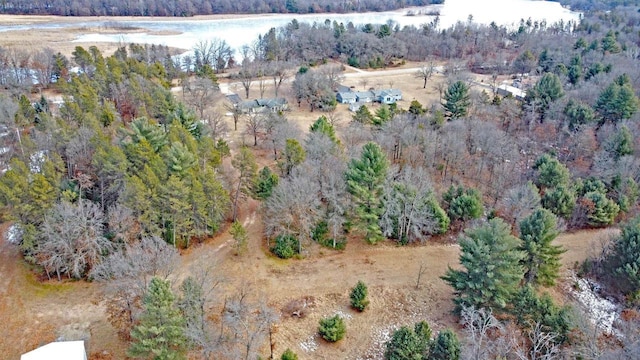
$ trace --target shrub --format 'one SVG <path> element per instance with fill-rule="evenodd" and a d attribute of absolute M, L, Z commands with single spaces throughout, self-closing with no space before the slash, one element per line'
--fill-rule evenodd
<path fill-rule="evenodd" d="M 288 259 L 299 253 L 299 242 L 297 238 L 291 235 L 280 235 L 276 237 L 274 246 L 269 250 L 273 253 L 280 258 L 284 259 Z"/>
<path fill-rule="evenodd" d="M 312 239 L 321 245 L 330 248 L 338 250 L 344 250 L 346 246 L 346 242 L 344 239 L 338 240 L 329 236 L 329 230 L 328 225 L 326 221 L 320 221 L 312 231 Z"/>
<path fill-rule="evenodd" d="M 440 332 L 433 343 L 430 353 L 429 360 L 458 360 L 460 357 L 461 348 L 460 350 L 460 343 L 455 333 L 451 329 L 447 329 Z"/>
<path fill-rule="evenodd" d="M 327 318 L 321 319 L 319 323 L 319 327 L 318 331 L 321 336 L 327 341 L 332 342 L 336 342 L 342 339 L 346 332 L 346 326 L 343 319 L 339 315 L 335 315 L 335 316 Z"/>
<path fill-rule="evenodd" d="M 368 306 L 369 302 L 367 298 L 368 292 L 366 284 L 359 280 L 355 287 L 353 287 L 350 294 L 351 306 L 359 311 L 364 311 L 367 306 Z"/>
<path fill-rule="evenodd" d="M 425 322 L 420 322 L 415 324 L 414 329 L 404 326 L 397 330 L 392 334 L 391 338 L 386 344 L 386 349 L 384 355 L 385 360 L 423 359 L 427 359 L 428 352 L 431 345 L 431 331 L 429 325 Z"/>
<path fill-rule="evenodd" d="M 298 360 L 298 357 L 291 349 L 287 348 L 281 357 L 281 360 Z"/>

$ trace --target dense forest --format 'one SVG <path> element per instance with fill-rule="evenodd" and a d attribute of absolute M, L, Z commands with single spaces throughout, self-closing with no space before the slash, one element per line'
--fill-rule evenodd
<path fill-rule="evenodd" d="M 277 258 L 303 258 L 312 245 L 347 251 L 349 242 L 396 242 L 400 246 L 415 246 L 446 237 L 459 239 L 461 267 L 451 268 L 441 277 L 454 290 L 455 313 L 462 325 L 459 332 L 444 330 L 435 335 L 424 321 L 395 330 L 386 346 L 385 359 L 585 358 L 637 358 L 638 352 L 638 315 L 628 317 L 618 336 L 601 337 L 568 306 L 557 305 L 545 289 L 556 284 L 563 249 L 551 243 L 560 231 L 620 225 L 622 231 L 600 255 L 579 266 L 580 274 L 600 280 L 609 293 L 637 315 L 640 284 L 638 199 L 640 195 L 640 129 L 639 106 L 640 12 L 631 6 L 587 13 L 579 23 L 548 24 L 523 20 L 517 29 L 464 22 L 443 30 L 434 23 L 402 28 L 388 24 L 292 23 L 268 32 L 243 49 L 243 62 L 234 61 L 234 53 L 221 39 L 203 39 L 190 57 L 176 58 L 163 46 L 127 45 L 108 56 L 95 47 L 77 47 L 70 58 L 49 49 L 29 53 L 0 48 L 0 83 L 5 90 L 0 99 L 4 175 L 0 179 L 0 198 L 3 220 L 14 222 L 13 232 L 27 262 L 49 279 L 85 279 L 104 283 L 111 323 L 130 344 L 129 355 L 144 358 L 155 352 L 181 359 L 188 350 L 207 358 L 256 358 L 276 316 L 266 303 L 250 303 L 242 293 L 226 302 L 224 315 L 214 324 L 204 311 L 203 283 L 190 277 L 172 287 L 166 273 L 181 250 L 229 228 L 238 257 L 246 251 L 247 233 L 237 214 L 250 197 L 260 201 L 266 246 Z M 335 61 L 361 68 L 380 68 L 411 60 L 423 64 L 414 76 L 426 88 L 440 70 L 447 80 L 437 89 L 440 101 L 426 104 L 362 106 L 341 129 L 335 117 L 335 92 L 344 68 Z M 272 83 L 276 94 L 288 97 L 297 111 L 316 111 L 319 119 L 303 134 L 288 111 L 244 113 L 226 102 L 223 108 L 233 116 L 234 129 L 227 128 L 217 106 L 226 101 L 219 92 L 218 76 L 225 71 L 249 93 Z M 497 84 L 477 84 L 472 72 L 498 76 L 509 75 L 527 91 L 523 99 L 497 94 Z M 346 332 L 340 316 L 321 320 L 319 334 L 328 341 L 339 341 Z M 362 312 L 367 306 L 367 285 L 358 283 L 351 293 L 352 306 Z M 245 146 L 227 143 L 225 134 L 244 131 L 250 139 Z M 269 166 L 258 168 L 257 150 L 267 153 Z M 60 93 L 64 101 L 53 104 L 44 94 Z M 158 341 L 158 330 L 170 341 Z M 177 83 L 183 91 L 170 92 Z"/>
<path fill-rule="evenodd" d="M 88 0 L 84 1 L 71 1 L 57 0 L 49 1 L 9 0 L 0 3 L 0 13 L 11 14 L 55 15 L 70 16 L 175 16 L 179 17 L 199 15 L 222 14 L 295 13 L 299 14 L 314 13 L 337 13 L 393 10 L 405 7 L 442 3 L 444 0 L 398 0 L 394 1 L 374 0 L 256 0 L 249 1 L 205 0 L 154 1 L 156 0 L 132 1 L 106 0 L 97 2 Z"/>

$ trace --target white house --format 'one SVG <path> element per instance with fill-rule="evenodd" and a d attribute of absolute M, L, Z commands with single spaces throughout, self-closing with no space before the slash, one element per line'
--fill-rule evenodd
<path fill-rule="evenodd" d="M 506 84 L 502 84 L 497 87 L 497 93 L 502 96 L 511 96 L 519 100 L 524 100 L 526 95 L 526 92 L 521 89 Z"/>
<path fill-rule="evenodd" d="M 240 102 L 234 105 L 243 113 L 253 113 L 270 111 L 273 112 L 284 111 L 288 109 L 288 103 L 286 99 L 282 98 L 265 98 L 263 99 L 248 100 Z"/>
<path fill-rule="evenodd" d="M 60 341 L 58 342 L 53 342 L 26 353 L 21 356 L 21 360 L 87 360 L 87 356 L 85 350 L 84 341 Z"/>
<path fill-rule="evenodd" d="M 398 101 L 402 100 L 402 94 L 401 90 L 395 89 L 387 89 L 383 90 L 377 91 L 374 92 L 376 96 L 376 101 L 377 101 L 384 104 L 392 104 L 397 102 Z"/>

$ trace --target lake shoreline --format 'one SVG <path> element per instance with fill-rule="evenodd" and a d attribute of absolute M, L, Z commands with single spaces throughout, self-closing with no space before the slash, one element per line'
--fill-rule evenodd
<path fill-rule="evenodd" d="M 0 14 L 0 26 L 16 26 L 49 23 L 107 22 L 111 22 L 115 23 L 122 22 L 166 22 L 199 21 L 226 20 L 281 17 L 286 16 L 295 18 L 314 17 L 326 15 L 328 19 L 336 15 L 341 16 L 359 14 L 377 14 L 394 13 L 407 16 L 424 17 L 429 17 L 429 14 L 418 12 L 435 11 L 443 5 L 425 5 L 427 6 L 408 7 L 395 10 L 381 12 L 345 13 L 318 13 L 302 14 L 280 13 L 244 14 L 225 14 L 197 15 L 189 17 L 170 17 L 148 16 L 70 16 L 48 15 L 14 15 Z M 414 15 L 409 15 L 410 11 L 414 11 Z"/>

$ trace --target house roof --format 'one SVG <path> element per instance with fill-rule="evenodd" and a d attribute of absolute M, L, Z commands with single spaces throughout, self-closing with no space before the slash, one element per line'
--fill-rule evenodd
<path fill-rule="evenodd" d="M 365 91 L 361 92 L 355 92 L 356 96 L 359 98 L 364 98 L 371 97 L 371 98 L 375 97 L 375 94 L 371 91 Z"/>
<path fill-rule="evenodd" d="M 242 101 L 239 95 L 235 94 L 230 94 L 226 96 L 229 101 L 234 105 L 239 103 Z"/>
<path fill-rule="evenodd" d="M 21 356 L 21 360 L 87 360 L 84 344 L 84 341 L 61 341 L 59 342 L 53 342 L 26 353 Z"/>
<path fill-rule="evenodd" d="M 498 85 L 498 89 L 507 92 L 511 94 L 515 97 L 524 99 L 526 95 L 526 92 L 521 89 L 520 89 L 506 84 Z"/>
<path fill-rule="evenodd" d="M 347 86 L 343 85 L 339 85 L 336 87 L 336 91 L 340 93 L 349 92 L 351 92 L 351 88 Z"/>
<path fill-rule="evenodd" d="M 339 96 L 343 99 L 357 99 L 357 97 L 356 93 L 352 92 L 348 91 L 350 92 L 338 92 L 337 96 Z"/>
<path fill-rule="evenodd" d="M 383 94 L 385 94 L 393 96 L 400 96 L 402 95 L 402 91 L 398 89 L 385 89 L 387 90 L 383 90 Z"/>
<path fill-rule="evenodd" d="M 265 106 L 271 108 L 283 105 L 287 103 L 287 100 L 284 98 L 265 98 L 261 99 L 257 99 L 256 102 L 259 106 Z"/>
<path fill-rule="evenodd" d="M 237 106 L 240 109 L 250 109 L 254 108 L 259 107 L 259 106 L 256 100 L 246 100 L 238 103 Z"/>

